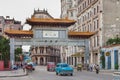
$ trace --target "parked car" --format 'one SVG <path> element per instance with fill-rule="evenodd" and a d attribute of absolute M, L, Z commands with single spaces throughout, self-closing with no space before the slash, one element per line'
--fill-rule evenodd
<path fill-rule="evenodd" d="M 47 62 L 47 71 L 55 71 L 55 62 Z"/>
<path fill-rule="evenodd" d="M 82 71 L 82 64 L 77 64 L 77 71 Z"/>
<path fill-rule="evenodd" d="M 58 75 L 67 75 L 65 74 L 73 76 L 73 72 L 74 70 L 69 64 L 65 63 L 58 63 L 56 66 L 55 71 L 57 76 Z"/>

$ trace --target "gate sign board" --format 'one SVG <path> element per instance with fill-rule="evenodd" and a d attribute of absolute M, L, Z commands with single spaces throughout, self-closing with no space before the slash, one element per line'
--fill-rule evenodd
<path fill-rule="evenodd" d="M 43 31 L 43 38 L 58 38 L 59 36 L 58 35 L 58 31 Z"/>
<path fill-rule="evenodd" d="M 31 18 L 27 19 L 26 22 L 27 24 L 31 25 L 31 29 L 29 31 L 19 30 L 9 30 L 5 31 L 6 35 L 8 35 L 9 36 L 11 40 L 10 41 L 10 51 L 11 57 L 10 55 L 11 65 L 15 63 L 13 63 L 14 61 L 14 57 L 13 59 L 14 53 L 14 46 L 23 45 L 40 46 L 55 46 L 53 45 L 62 46 L 85 46 L 85 61 L 87 64 L 89 57 L 89 40 L 88 38 L 92 36 L 95 33 L 91 32 L 78 32 L 70 31 L 69 33 L 68 28 L 68 27 L 75 24 L 76 21 L 67 19 L 56 19 L 51 16 L 47 11 L 43 10 L 37 10 L 36 12 L 35 10 Z"/>

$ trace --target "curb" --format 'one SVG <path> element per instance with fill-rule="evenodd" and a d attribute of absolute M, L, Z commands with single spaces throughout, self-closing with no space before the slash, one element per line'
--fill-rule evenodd
<path fill-rule="evenodd" d="M 29 74 L 24 74 L 22 75 L 17 75 L 5 76 L 0 76 L 0 78 L 3 77 L 18 77 L 27 76 Z"/>

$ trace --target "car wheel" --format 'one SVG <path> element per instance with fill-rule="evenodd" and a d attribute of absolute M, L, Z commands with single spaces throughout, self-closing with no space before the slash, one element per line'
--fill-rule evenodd
<path fill-rule="evenodd" d="M 73 76 L 72 72 L 70 75 Z"/>
<path fill-rule="evenodd" d="M 56 74 L 57 75 L 58 75 L 57 71 Z"/>
<path fill-rule="evenodd" d="M 63 75 L 59 73 L 58 73 L 59 76 Z"/>

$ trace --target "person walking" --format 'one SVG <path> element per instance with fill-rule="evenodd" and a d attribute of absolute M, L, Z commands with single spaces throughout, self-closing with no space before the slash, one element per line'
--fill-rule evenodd
<path fill-rule="evenodd" d="M 99 65 L 97 65 L 95 66 L 96 74 L 99 74 Z"/>
<path fill-rule="evenodd" d="M 94 71 L 93 70 L 93 65 L 91 63 L 90 68 L 90 72 Z"/>

